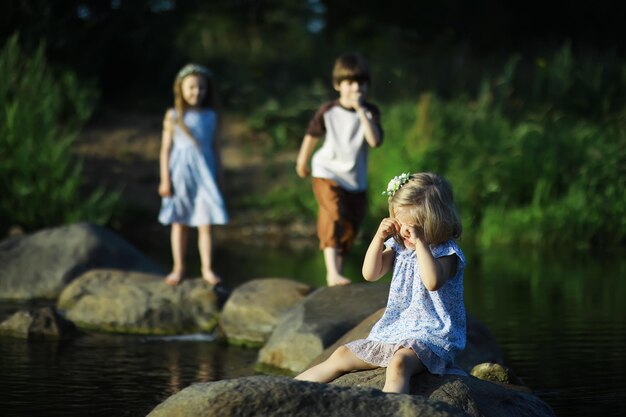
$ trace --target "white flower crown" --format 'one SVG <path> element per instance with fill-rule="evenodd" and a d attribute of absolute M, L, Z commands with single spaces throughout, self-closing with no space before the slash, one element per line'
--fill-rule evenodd
<path fill-rule="evenodd" d="M 198 74 L 202 75 L 207 78 L 212 77 L 213 73 L 207 68 L 201 65 L 195 64 L 187 64 L 178 72 L 176 78 L 178 79 L 182 79 L 192 74 Z"/>
<path fill-rule="evenodd" d="M 393 196 L 410 178 L 410 173 L 403 173 L 397 176 L 396 176 L 390 180 L 385 191 L 382 192 L 382 195 L 386 195 L 389 197 Z"/>

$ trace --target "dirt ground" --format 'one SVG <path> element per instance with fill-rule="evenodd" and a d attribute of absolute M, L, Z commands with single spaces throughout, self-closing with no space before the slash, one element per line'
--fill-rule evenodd
<path fill-rule="evenodd" d="M 161 200 L 157 193 L 159 178 L 159 157 L 162 114 L 132 113 L 122 113 L 107 111 L 97 115 L 85 126 L 74 146 L 75 153 L 83 159 L 86 182 L 91 189 L 100 186 L 112 190 L 121 190 L 123 213 L 111 226 L 114 230 L 142 250 L 150 252 L 160 252 L 169 249 L 169 228 L 158 223 L 157 218 Z M 296 150 L 288 150 L 271 154 L 273 170 L 268 170 L 263 144 L 238 118 L 225 116 L 222 120 L 221 138 L 223 163 L 225 172 L 225 195 L 231 218 L 231 224 L 214 228 L 216 244 L 233 240 L 247 244 L 308 246 L 315 245 L 315 219 L 295 219 L 279 226 L 263 221 L 263 216 L 253 212 L 234 210 L 230 203 L 249 193 L 261 194 L 290 175 L 295 175 Z"/>

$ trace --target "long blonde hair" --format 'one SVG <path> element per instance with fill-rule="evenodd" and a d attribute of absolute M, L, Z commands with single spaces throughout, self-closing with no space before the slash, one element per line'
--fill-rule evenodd
<path fill-rule="evenodd" d="M 428 172 L 411 174 L 408 180 L 388 199 L 390 215 L 394 218 L 397 208 L 408 209 L 410 214 L 414 217 L 415 224 L 423 235 L 426 243 L 430 245 L 436 245 L 451 239 L 458 239 L 462 233 L 461 220 L 454 202 L 452 187 L 447 180 L 436 174 Z M 403 245 L 402 240 L 399 236 L 393 235 L 397 242 Z"/>
<path fill-rule="evenodd" d="M 184 79 L 189 76 L 193 75 L 204 78 L 207 90 L 205 96 L 199 106 L 203 108 L 210 108 L 217 112 L 218 100 L 214 77 L 211 71 L 203 66 L 195 64 L 186 64 L 178 73 L 173 84 L 174 100 L 174 105 L 176 112 L 176 123 L 183 131 L 187 135 L 198 145 L 198 142 L 183 121 L 184 114 L 190 107 L 183 97 L 182 90 L 182 84 Z"/>

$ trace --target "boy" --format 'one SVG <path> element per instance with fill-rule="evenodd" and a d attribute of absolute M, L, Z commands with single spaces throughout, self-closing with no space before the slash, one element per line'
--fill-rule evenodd
<path fill-rule="evenodd" d="M 333 87 L 339 94 L 339 98 L 321 106 L 311 120 L 302 143 L 297 160 L 296 172 L 302 179 L 312 174 L 314 195 L 318 203 L 318 215 L 317 232 L 323 252 L 327 274 L 326 278 L 329 286 L 350 284 L 351 280 L 342 275 L 345 256 L 355 238 L 366 211 L 367 166 L 368 148 L 381 146 L 383 134 L 380 122 L 380 113 L 377 107 L 365 101 L 365 96 L 370 82 L 370 74 L 367 62 L 360 54 L 351 53 L 340 56 L 335 62 L 332 75 Z M 312 159 L 312 173 L 309 167 L 309 161 L 318 141 L 323 136 L 325 142 L 315 153 Z"/>

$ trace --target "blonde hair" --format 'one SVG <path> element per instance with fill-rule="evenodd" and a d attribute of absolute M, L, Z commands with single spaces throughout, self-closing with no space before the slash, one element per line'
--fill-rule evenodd
<path fill-rule="evenodd" d="M 407 182 L 402 185 L 388 200 L 391 217 L 395 217 L 396 210 L 400 208 L 406 209 L 414 219 L 419 231 L 424 237 L 426 243 L 430 245 L 436 245 L 451 239 L 458 239 L 462 233 L 461 220 L 454 202 L 452 188 L 448 181 L 436 174 L 428 172 L 411 174 Z M 398 235 L 393 236 L 399 244 L 403 245 L 402 240 Z"/>
<path fill-rule="evenodd" d="M 174 99 L 174 106 L 177 114 L 176 123 L 183 131 L 187 135 L 198 144 L 197 140 L 191 133 L 189 129 L 185 124 L 183 120 L 183 115 L 190 107 L 183 97 L 182 90 L 182 84 L 185 78 L 192 75 L 200 77 L 205 81 L 207 90 L 205 96 L 199 106 L 205 108 L 210 108 L 217 111 L 218 101 L 214 78 L 209 70 L 204 67 L 194 64 L 188 64 L 180 70 L 176 77 L 173 85 Z"/>
<path fill-rule="evenodd" d="M 339 84 L 344 80 L 355 80 L 355 81 L 371 83 L 371 77 L 368 63 L 363 56 L 357 53 L 348 53 L 337 58 L 334 65 L 332 76 L 333 85 L 335 86 Z"/>

